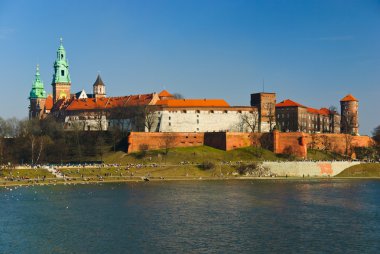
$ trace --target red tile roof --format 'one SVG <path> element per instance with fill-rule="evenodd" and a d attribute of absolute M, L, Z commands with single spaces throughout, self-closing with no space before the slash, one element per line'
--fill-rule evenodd
<path fill-rule="evenodd" d="M 119 97 L 110 97 L 102 98 L 94 99 L 96 98 L 78 99 L 73 99 L 69 105 L 67 106 L 66 110 L 83 110 L 106 109 L 119 107 L 132 106 L 146 105 L 150 104 L 153 98 L 153 94 L 142 94 L 140 95 L 134 95 Z"/>
<path fill-rule="evenodd" d="M 276 103 L 276 107 L 306 107 L 302 105 L 289 99 L 288 99 L 286 100 L 285 100 L 277 104 Z"/>
<path fill-rule="evenodd" d="M 166 100 L 161 100 L 157 101 L 156 105 L 161 105 L 169 107 L 230 107 L 230 106 L 225 100 L 221 99 L 170 99 Z"/>
<path fill-rule="evenodd" d="M 359 101 L 351 94 L 346 95 L 345 97 L 340 100 L 340 101 L 344 102 L 345 101 Z"/>
<path fill-rule="evenodd" d="M 160 97 L 172 97 L 174 96 L 167 91 L 168 90 L 164 90 L 162 91 L 157 95 Z"/>

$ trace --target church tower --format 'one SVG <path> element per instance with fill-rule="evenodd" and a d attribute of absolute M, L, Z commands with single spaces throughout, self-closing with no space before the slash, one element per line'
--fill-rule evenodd
<path fill-rule="evenodd" d="M 68 62 L 66 58 L 66 53 L 62 43 L 62 37 L 60 40 L 60 47 L 58 48 L 56 60 L 54 64 L 54 73 L 52 82 L 53 90 L 53 103 L 57 103 L 57 100 L 65 98 L 68 99 L 70 98 L 70 94 L 71 82 L 68 67 L 69 67 Z"/>
<path fill-rule="evenodd" d="M 358 110 L 358 101 L 353 95 L 349 94 L 340 100 L 341 108 L 341 133 L 343 133 L 357 135 L 359 134 Z"/>
<path fill-rule="evenodd" d="M 102 98 L 106 97 L 105 86 L 105 85 L 102 80 L 99 74 L 98 74 L 97 78 L 94 84 L 93 85 L 93 96 L 96 98 Z"/>
<path fill-rule="evenodd" d="M 40 77 L 39 68 L 39 66 L 37 65 L 35 77 L 35 79 L 33 83 L 29 98 L 30 102 L 29 111 L 29 119 L 35 118 L 37 117 L 41 119 L 43 116 L 45 106 L 46 98 L 46 91 L 44 90 L 44 86 L 42 81 Z"/>

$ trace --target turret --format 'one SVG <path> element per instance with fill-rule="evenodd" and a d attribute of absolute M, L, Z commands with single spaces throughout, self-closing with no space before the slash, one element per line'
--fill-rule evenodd
<path fill-rule="evenodd" d="M 32 85 L 32 89 L 31 89 L 29 98 L 30 102 L 29 111 L 29 118 L 36 118 L 34 117 L 42 118 L 44 114 L 44 111 L 46 99 L 46 91 L 44 90 L 44 86 L 40 76 L 39 70 L 39 66 L 37 64 L 36 70 L 35 79 Z"/>
<path fill-rule="evenodd" d="M 101 98 L 106 97 L 105 85 L 102 80 L 99 74 L 98 74 L 97 78 L 94 84 L 93 85 L 93 94 L 95 98 Z"/>
<path fill-rule="evenodd" d="M 57 51 L 56 62 L 55 60 L 54 67 L 54 71 L 52 83 L 53 89 L 53 102 L 55 103 L 57 100 L 65 98 L 67 99 L 70 98 L 70 94 L 71 82 L 69 72 L 69 67 L 68 62 L 66 58 L 66 52 L 63 46 L 62 39 L 61 37 L 60 42 L 60 46 Z"/>
<path fill-rule="evenodd" d="M 344 133 L 358 135 L 359 132 L 358 127 L 359 129 L 358 116 L 358 101 L 355 97 L 350 94 L 348 94 L 348 95 L 341 99 L 340 103 L 341 105 L 341 133 Z"/>

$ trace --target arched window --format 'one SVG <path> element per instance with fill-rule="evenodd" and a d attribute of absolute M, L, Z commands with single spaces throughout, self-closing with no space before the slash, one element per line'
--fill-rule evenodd
<path fill-rule="evenodd" d="M 64 70 L 61 70 L 61 76 L 64 76 Z"/>

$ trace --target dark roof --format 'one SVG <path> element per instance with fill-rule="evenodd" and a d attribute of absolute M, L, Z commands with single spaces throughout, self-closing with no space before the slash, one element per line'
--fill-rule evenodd
<path fill-rule="evenodd" d="M 102 86 L 106 86 L 105 85 L 102 80 L 99 74 L 98 74 L 97 78 L 94 84 L 92 85 L 95 86 L 100 86 L 98 85 Z"/>

